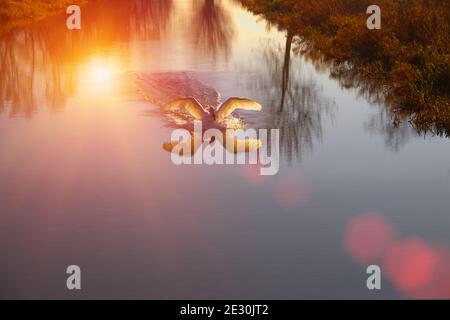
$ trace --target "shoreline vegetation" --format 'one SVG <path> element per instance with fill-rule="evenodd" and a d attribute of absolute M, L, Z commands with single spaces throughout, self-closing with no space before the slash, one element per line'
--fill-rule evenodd
<path fill-rule="evenodd" d="M 450 137 L 450 2 L 434 0 L 378 0 L 382 15 L 382 30 L 369 30 L 366 26 L 368 15 L 366 11 L 373 1 L 365 0 L 240 0 L 241 4 L 248 10 L 266 19 L 271 25 L 287 32 L 287 38 L 294 38 L 292 48 L 294 53 L 301 53 L 315 62 L 327 63 L 331 68 L 331 76 L 340 80 L 345 87 L 357 88 L 363 94 L 374 100 L 386 103 L 394 113 L 393 124 L 398 126 L 401 121 L 405 119 L 411 123 L 420 134 L 430 132 L 436 135 Z"/>

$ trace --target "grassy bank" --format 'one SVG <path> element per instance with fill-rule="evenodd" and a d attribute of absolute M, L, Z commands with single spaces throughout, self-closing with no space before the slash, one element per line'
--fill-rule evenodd
<path fill-rule="evenodd" d="M 318 56 L 332 65 L 337 77 L 357 79 L 356 83 L 366 82 L 367 91 L 371 92 L 376 91 L 385 93 L 386 101 L 399 115 L 406 115 L 419 131 L 432 131 L 437 134 L 450 135 L 450 2 L 433 0 L 378 0 L 382 15 L 382 30 L 368 30 L 366 26 L 367 15 L 366 10 L 374 1 L 365 0 L 241 0 L 244 6 L 253 12 L 261 15 L 280 28 L 300 36 L 297 45 L 306 54 Z"/>
<path fill-rule="evenodd" d="M 25 25 L 44 19 L 48 17 L 65 11 L 68 6 L 74 4 L 83 4 L 88 0 L 54 0 L 50 1 L 46 0 L 4 0 L 0 5 L 0 22 L 1 20 L 0 32 L 5 31 L 13 27 Z"/>

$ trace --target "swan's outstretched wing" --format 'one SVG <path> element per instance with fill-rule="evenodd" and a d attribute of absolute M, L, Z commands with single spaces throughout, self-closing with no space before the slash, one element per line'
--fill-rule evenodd
<path fill-rule="evenodd" d="M 184 99 L 176 100 L 167 104 L 164 108 L 165 111 L 177 112 L 184 111 L 191 115 L 193 117 L 198 120 L 202 119 L 205 114 L 207 114 L 207 113 L 199 102 L 194 98 L 186 98 Z"/>
<path fill-rule="evenodd" d="M 220 107 L 216 114 L 216 119 L 220 121 L 226 118 L 231 115 L 234 111 L 238 109 L 247 110 L 259 111 L 263 108 L 259 103 L 253 100 L 241 98 L 230 98 L 224 102 Z"/>

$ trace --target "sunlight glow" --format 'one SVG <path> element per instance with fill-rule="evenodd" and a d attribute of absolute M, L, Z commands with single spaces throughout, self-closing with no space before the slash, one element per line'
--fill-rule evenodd
<path fill-rule="evenodd" d="M 80 75 L 79 81 L 81 90 L 88 94 L 111 93 L 115 91 L 117 77 L 120 72 L 120 64 L 114 59 L 96 56 L 87 61 Z"/>
<path fill-rule="evenodd" d="M 112 75 L 112 73 L 110 69 L 106 67 L 101 65 L 96 65 L 98 66 L 93 66 L 90 71 L 91 74 L 90 75 L 95 82 L 102 83 L 108 80 Z"/>

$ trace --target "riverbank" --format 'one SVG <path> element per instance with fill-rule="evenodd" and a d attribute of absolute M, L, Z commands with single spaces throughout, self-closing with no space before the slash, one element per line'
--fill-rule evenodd
<path fill-rule="evenodd" d="M 345 85 L 360 88 L 367 96 L 379 96 L 381 92 L 385 103 L 392 107 L 396 114 L 412 122 L 418 131 L 423 132 L 431 131 L 436 134 L 450 136 L 450 3 L 418 0 L 381 0 L 377 2 L 382 12 L 382 30 L 368 30 L 366 23 L 368 16 L 366 12 L 367 7 L 372 4 L 370 0 L 305 0 L 301 1 L 289 0 L 241 0 L 242 4 L 249 10 L 262 16 L 280 29 L 287 30 L 288 34 L 299 36 L 292 50 L 328 63 L 332 66 L 332 75 L 342 81 Z"/>
<path fill-rule="evenodd" d="M 1 20 L 0 34 L 14 27 L 27 25 L 41 20 L 60 13 L 64 12 L 69 5 L 76 4 L 84 4 L 88 0 L 55 0 L 51 1 L 37 0 L 6 0 L 0 6 L 0 22 Z"/>

